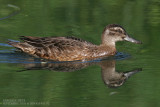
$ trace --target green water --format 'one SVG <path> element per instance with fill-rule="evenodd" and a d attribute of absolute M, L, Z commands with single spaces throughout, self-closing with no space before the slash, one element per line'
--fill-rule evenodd
<path fill-rule="evenodd" d="M 102 107 L 106 106 L 111 107 L 136 107 L 156 107 L 160 106 L 160 53 L 159 49 L 160 43 L 160 4 L 159 0 L 137 0 L 133 1 L 127 0 L 4 0 L 0 2 L 0 79 L 0 106 L 12 105 L 21 106 L 27 105 L 34 106 L 39 105 L 37 106 L 66 107 L 98 107 L 96 106 Z M 100 44 L 100 36 L 106 24 L 116 23 L 122 25 L 131 36 L 143 42 L 142 45 L 133 44 L 128 42 L 117 42 L 117 50 L 124 53 L 125 58 L 116 58 L 116 63 L 115 67 L 118 73 L 129 71 L 139 68 L 143 69 L 142 71 L 137 73 L 128 79 L 124 84 L 117 88 L 112 88 L 107 86 L 102 78 L 103 74 L 99 65 L 100 62 L 81 66 L 80 68 L 73 68 L 73 72 L 63 72 L 70 68 L 67 66 L 63 67 L 59 66 L 51 71 L 52 65 L 46 65 L 40 64 L 36 69 L 35 66 L 38 61 L 32 57 L 24 55 L 20 53 L 15 53 L 13 49 L 4 43 L 9 39 L 18 40 L 20 35 L 29 36 L 75 36 L 89 41 L 96 44 Z M 21 72 L 17 72 L 25 69 L 28 68 L 28 70 Z M 108 63 L 107 58 L 103 63 Z M 74 67 L 77 64 L 73 64 Z M 53 72 L 58 71 L 60 72 Z"/>

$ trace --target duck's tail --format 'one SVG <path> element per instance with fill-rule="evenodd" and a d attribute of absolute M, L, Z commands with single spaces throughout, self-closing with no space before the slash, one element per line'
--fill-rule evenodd
<path fill-rule="evenodd" d="M 7 44 L 8 44 L 16 48 L 21 49 L 20 42 L 8 41 L 7 40 Z"/>
<path fill-rule="evenodd" d="M 33 47 L 27 43 L 23 42 L 22 42 L 8 41 L 8 44 L 14 47 L 23 52 L 31 54 L 34 53 L 34 47 Z"/>

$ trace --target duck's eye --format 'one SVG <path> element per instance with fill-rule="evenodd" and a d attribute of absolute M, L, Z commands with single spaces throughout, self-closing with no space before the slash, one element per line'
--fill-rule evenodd
<path fill-rule="evenodd" d="M 125 37 L 122 37 L 123 40 Z"/>
<path fill-rule="evenodd" d="M 119 29 L 118 31 L 119 33 L 123 33 L 122 30 Z"/>

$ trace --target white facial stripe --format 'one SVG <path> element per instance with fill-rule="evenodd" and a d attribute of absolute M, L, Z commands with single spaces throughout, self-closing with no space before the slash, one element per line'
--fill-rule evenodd
<path fill-rule="evenodd" d="M 115 30 L 120 31 L 123 33 L 124 31 L 122 28 L 118 27 L 115 27 L 111 29 L 117 31 Z"/>
<path fill-rule="evenodd" d="M 109 34 L 110 31 L 108 29 L 104 32 L 107 34 Z"/>
<path fill-rule="evenodd" d="M 121 28 L 119 27 L 114 27 L 113 29 L 117 30 L 121 30 Z"/>

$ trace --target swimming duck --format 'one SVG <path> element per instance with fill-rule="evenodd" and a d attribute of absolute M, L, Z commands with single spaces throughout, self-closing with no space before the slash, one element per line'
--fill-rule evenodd
<path fill-rule="evenodd" d="M 16 48 L 20 49 L 21 51 L 36 57 L 38 57 L 50 60 L 59 61 L 70 61 L 81 60 L 83 61 L 88 60 L 92 60 L 98 58 L 106 57 L 110 56 L 115 55 L 116 51 L 115 43 L 118 41 L 122 41 L 125 40 L 133 43 L 140 44 L 141 44 L 141 42 L 130 37 L 129 36 L 126 32 L 124 28 L 122 26 L 115 24 L 111 24 L 105 27 L 101 37 L 101 43 L 100 45 L 96 45 L 90 42 L 74 37 L 40 37 L 22 36 L 20 39 L 24 42 L 17 42 L 9 41 L 9 44 Z"/>

